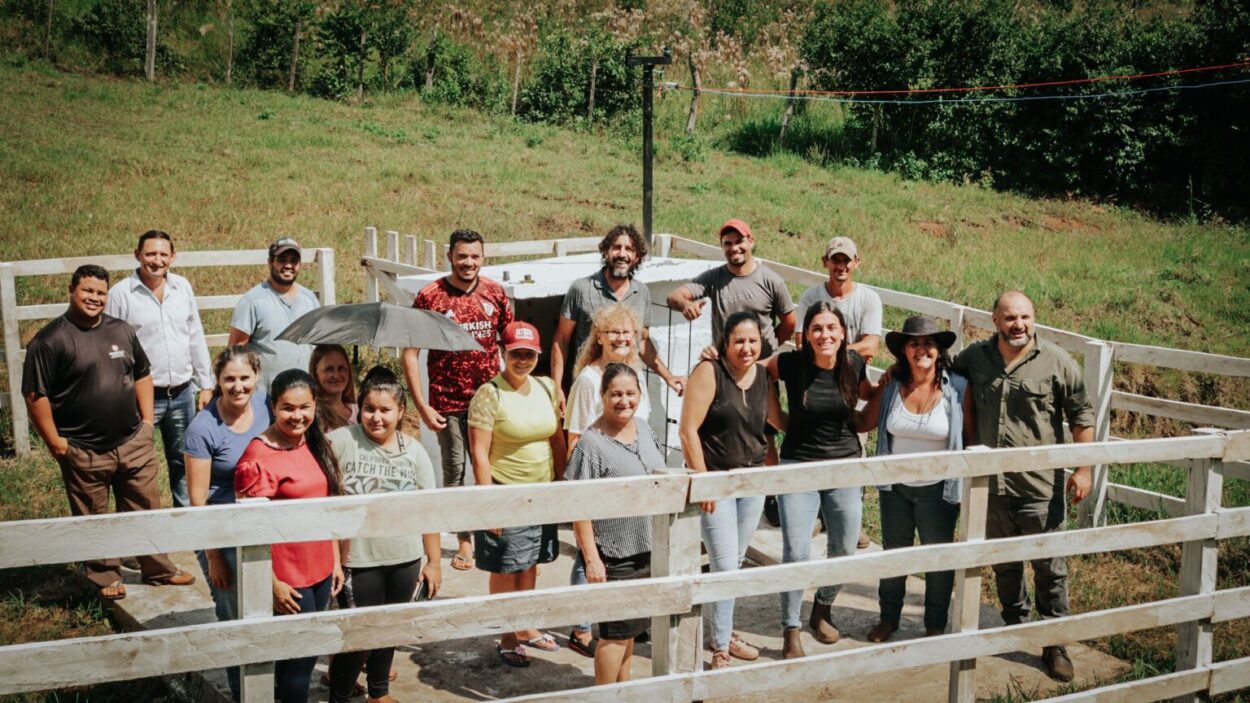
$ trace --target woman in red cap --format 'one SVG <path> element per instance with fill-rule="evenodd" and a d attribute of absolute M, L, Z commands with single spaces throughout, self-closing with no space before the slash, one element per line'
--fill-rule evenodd
<path fill-rule="evenodd" d="M 501 337 L 505 370 L 476 391 L 468 411 L 470 451 L 476 485 L 540 483 L 552 481 L 555 476 L 564 472 L 566 453 L 564 437 L 560 427 L 559 401 L 552 379 L 531 376 L 541 350 L 539 334 L 535 326 L 519 321 L 507 325 Z M 490 594 L 534 590 L 539 564 L 554 561 L 559 554 L 556 525 L 539 525 L 477 531 L 474 540 L 476 566 L 490 573 L 489 590 Z M 496 648 L 503 664 L 520 668 L 530 665 L 525 645 L 544 651 L 557 651 L 560 647 L 550 635 L 533 630 L 505 633 Z"/>

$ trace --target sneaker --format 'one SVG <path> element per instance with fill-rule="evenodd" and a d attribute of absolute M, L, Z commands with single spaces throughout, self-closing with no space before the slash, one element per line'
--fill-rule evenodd
<path fill-rule="evenodd" d="M 759 658 L 759 649 L 743 640 L 736 632 L 732 634 L 730 643 L 728 649 L 728 653 L 733 657 L 746 661 L 753 661 Z"/>
<path fill-rule="evenodd" d="M 1074 675 L 1074 668 L 1064 646 L 1049 646 L 1043 648 L 1042 661 L 1049 676 L 1057 681 L 1065 683 L 1073 681 Z"/>
<path fill-rule="evenodd" d="M 727 668 L 731 665 L 731 658 L 729 653 L 723 650 L 713 650 L 710 668 L 713 670 Z"/>
<path fill-rule="evenodd" d="M 780 522 L 778 501 L 775 496 L 766 496 L 763 511 L 764 516 L 768 524 L 773 527 L 780 527 Z"/>
<path fill-rule="evenodd" d="M 857 543 L 857 549 L 863 550 L 869 547 L 871 543 L 869 538 L 865 531 L 861 528 L 859 535 Z"/>

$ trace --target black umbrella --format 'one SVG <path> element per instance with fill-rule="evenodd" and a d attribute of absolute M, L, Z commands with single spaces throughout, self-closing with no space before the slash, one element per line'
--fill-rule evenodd
<path fill-rule="evenodd" d="M 373 303 L 333 305 L 319 308 L 303 315 L 284 329 L 277 339 L 294 343 L 360 345 L 375 347 L 411 347 L 448 351 L 482 351 L 481 344 L 454 322 L 440 314 L 424 310 L 380 302 Z"/>

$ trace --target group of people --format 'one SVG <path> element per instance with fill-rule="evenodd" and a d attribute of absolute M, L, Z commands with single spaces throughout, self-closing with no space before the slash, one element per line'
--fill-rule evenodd
<path fill-rule="evenodd" d="M 176 256 L 170 235 L 153 229 L 138 238 L 135 273 L 109 288 L 109 273 L 96 265 L 79 266 L 69 283 L 70 310 L 44 327 L 28 346 L 22 388 L 35 427 L 60 465 L 73 515 L 105 513 L 111 489 L 120 511 L 160 508 L 154 430 L 159 427 L 175 507 L 213 505 L 248 498 L 284 499 L 427 489 L 437 485 L 432 461 L 415 438 L 399 430 L 409 393 L 421 422 L 437 435 L 443 486 L 517 484 L 648 475 L 665 464 L 665 453 L 646 419 L 655 412 L 641 373 L 649 368 L 683 399 L 679 435 L 686 467 L 695 473 L 863 456 L 866 433 L 877 428 L 876 454 L 958 450 L 973 444 L 1001 447 L 1092 441 L 1092 414 L 1076 362 L 1034 332 L 1033 305 L 1023 293 L 1008 290 L 993 304 L 994 336 L 949 356 L 957 334 L 922 316 L 883 336 L 894 362 L 876 384 L 866 374 L 882 340 L 881 303 L 875 292 L 853 280 L 862 260 L 852 239 L 833 237 L 821 258 L 829 279 L 803 292 L 796 307 L 783 279 L 754 258 L 752 229 L 742 220 L 728 220 L 718 233 L 726 261 L 677 288 L 665 302 L 692 321 L 710 302 L 713 342 L 687 377 L 670 372 L 650 339 L 650 290 L 634 277 L 648 253 L 647 241 L 631 225 L 616 226 L 601 240 L 602 267 L 569 287 L 549 350 L 550 378 L 534 374 L 544 349 L 537 327 L 516 319 L 503 285 L 484 277 L 485 239 L 471 229 L 452 232 L 447 253 L 450 273 L 419 290 L 412 305 L 450 318 L 480 343 L 480 352 L 403 351 L 401 380 L 384 365 L 371 368 L 360 383 L 343 347 L 301 345 L 275 339 L 286 326 L 319 303 L 297 280 L 302 260 L 298 242 L 286 236 L 269 246 L 269 277 L 246 293 L 233 312 L 227 346 L 211 362 L 190 283 L 169 270 Z M 371 606 L 435 596 L 442 584 L 439 534 L 273 545 L 275 614 L 324 610 L 337 595 L 339 607 Z M 555 524 L 459 533 L 451 568 L 486 570 L 491 594 L 534 589 L 539 567 L 560 553 Z M 861 540 L 862 489 L 840 488 L 777 496 L 785 562 L 808 560 L 817 519 L 824 523 L 827 557 L 852 554 Z M 958 479 L 879 485 L 884 548 L 953 541 L 962 490 Z M 651 525 L 644 517 L 576 522 L 572 584 L 646 578 L 650 569 Z M 1063 529 L 1065 492 L 1062 471 L 1034 471 L 993 477 L 986 536 L 1003 537 Z M 740 568 L 765 506 L 763 495 L 703 503 L 702 536 L 713 572 Z M 595 660 L 596 684 L 628 680 L 635 640 L 646 635 L 647 620 L 575 625 L 566 646 Z M 390 701 L 393 649 L 336 654 L 327 675 L 333 701 L 347 701 L 364 669 L 368 701 Z M 759 658 L 759 650 L 734 630 L 732 599 L 709 608 L 711 667 Z M 234 549 L 198 552 L 220 619 L 237 618 Z M 1039 616 L 1067 615 L 1066 564 L 1058 558 L 1033 561 Z M 1031 615 L 1021 563 L 994 565 L 1004 622 L 1021 623 Z M 528 667 L 531 650 L 556 651 L 562 646 L 550 633 L 528 630 L 503 634 L 496 648 L 502 665 Z M 927 636 L 946 630 L 953 573 L 926 573 L 924 623 Z M 865 636 L 883 642 L 899 628 L 906 577 L 880 581 L 880 620 Z M 305 701 L 315 657 L 277 663 L 274 680 L 279 701 Z M 803 657 L 802 591 L 780 594 L 784 658 Z M 832 617 L 837 586 L 818 588 L 806 625 L 817 642 L 831 645 L 841 637 Z M 184 586 L 196 580 L 161 554 L 138 558 L 144 582 Z M 117 559 L 88 562 L 85 570 L 105 600 L 126 597 Z M 1062 645 L 1043 650 L 1043 663 L 1053 678 L 1071 680 L 1073 667 Z M 1079 467 L 1066 482 L 1075 502 L 1090 490 L 1090 468 Z"/>

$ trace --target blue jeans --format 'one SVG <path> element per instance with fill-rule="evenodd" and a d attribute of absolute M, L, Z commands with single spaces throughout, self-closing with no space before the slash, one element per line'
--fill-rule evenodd
<path fill-rule="evenodd" d="M 238 595 L 236 587 L 238 582 L 237 553 L 237 548 L 224 548 L 220 550 L 225 561 L 229 567 L 232 575 L 231 588 L 217 588 L 208 577 L 208 562 L 204 551 L 196 550 L 196 556 L 210 590 L 215 606 L 215 613 L 218 621 L 238 620 Z M 229 685 L 234 700 L 239 700 L 239 667 L 227 667 L 226 671 Z"/>
<path fill-rule="evenodd" d="M 585 568 L 584 560 L 580 549 L 577 549 L 575 559 L 571 570 L 570 579 L 570 585 L 584 585 L 588 583 Z M 576 632 L 591 632 L 592 628 L 592 624 L 587 622 L 573 626 Z"/>
<path fill-rule="evenodd" d="M 179 394 L 171 398 L 166 396 L 158 390 L 155 394 L 154 405 L 154 425 L 160 432 L 169 471 L 169 481 L 174 507 L 186 507 L 190 505 L 188 496 L 183 453 L 185 432 L 196 411 L 196 390 L 193 384 L 188 384 Z"/>
<path fill-rule="evenodd" d="M 778 500 L 783 542 L 783 563 L 809 561 L 814 527 L 818 513 L 823 516 L 826 528 L 828 558 L 855 554 L 862 517 L 862 491 L 860 487 L 843 488 L 779 495 Z M 803 590 L 780 593 L 783 628 L 799 627 Z M 816 602 L 825 605 L 832 605 L 842 585 L 821 586 L 816 593 Z"/>
<path fill-rule="evenodd" d="M 275 680 L 275 701 L 282 703 L 307 703 L 311 679 L 318 657 L 314 656 L 300 658 L 275 662 L 274 674 Z M 329 605 L 332 582 L 332 576 L 327 576 L 324 580 L 311 586 L 296 589 L 301 597 L 298 601 L 302 613 L 325 611 Z"/>
<path fill-rule="evenodd" d="M 939 482 L 930 486 L 910 487 L 903 484 L 893 484 L 890 490 L 879 490 L 883 544 L 886 550 L 913 546 L 917 532 L 922 545 L 952 542 L 960 508 L 943 500 L 943 484 Z M 924 624 L 927 630 L 945 631 L 947 624 L 954 579 L 954 571 L 939 571 L 925 574 Z M 881 579 L 878 590 L 881 620 L 897 624 L 900 619 L 906 588 L 906 576 Z"/>
<path fill-rule="evenodd" d="M 764 496 L 751 496 L 716 501 L 714 512 L 701 514 L 702 538 L 707 551 L 711 572 L 719 572 L 739 569 L 748 547 L 760 521 L 764 503 Z M 712 644 L 716 650 L 726 650 L 729 645 L 733 629 L 734 599 L 729 599 L 712 603 L 710 616 Z"/>

